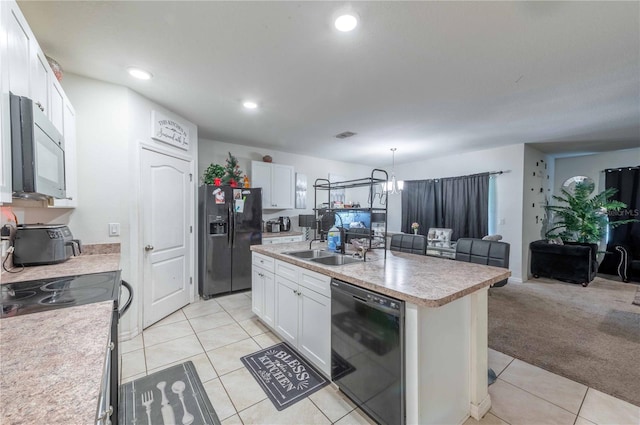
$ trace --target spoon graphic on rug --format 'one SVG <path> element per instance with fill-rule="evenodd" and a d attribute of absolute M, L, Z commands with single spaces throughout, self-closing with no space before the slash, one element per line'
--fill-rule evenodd
<path fill-rule="evenodd" d="M 175 415 L 173 409 L 170 405 L 165 393 L 166 381 L 162 381 L 157 384 L 157 388 L 161 391 L 162 397 L 161 408 L 162 418 L 165 425 L 175 425 Z"/>
<path fill-rule="evenodd" d="M 179 380 L 174 383 L 171 388 L 174 393 L 177 394 L 181 402 L 184 412 L 182 419 L 182 425 L 190 425 L 194 420 L 194 416 L 188 412 L 184 400 L 183 393 L 186 387 L 184 382 Z"/>

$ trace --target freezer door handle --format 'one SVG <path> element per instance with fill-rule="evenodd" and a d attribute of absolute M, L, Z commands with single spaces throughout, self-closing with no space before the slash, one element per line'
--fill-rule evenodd
<path fill-rule="evenodd" d="M 227 219 L 228 227 L 227 231 L 228 243 L 228 247 L 232 247 L 232 235 L 235 229 L 235 226 L 233 226 L 232 219 L 232 208 L 230 204 L 228 204 L 227 207 L 227 212 L 228 216 Z"/>
<path fill-rule="evenodd" d="M 231 204 L 230 210 L 231 208 L 232 224 L 232 233 L 231 237 L 232 243 L 232 248 L 235 248 L 236 230 L 236 214 L 234 209 L 233 208 L 233 204 Z"/>

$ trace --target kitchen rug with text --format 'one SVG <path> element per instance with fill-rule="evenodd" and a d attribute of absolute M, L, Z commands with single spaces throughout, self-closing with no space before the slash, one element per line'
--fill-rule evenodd
<path fill-rule="evenodd" d="M 299 401 L 328 384 L 327 380 L 285 343 L 278 344 L 240 358 L 242 362 L 251 373 L 265 392 L 278 411 L 282 410 Z"/>

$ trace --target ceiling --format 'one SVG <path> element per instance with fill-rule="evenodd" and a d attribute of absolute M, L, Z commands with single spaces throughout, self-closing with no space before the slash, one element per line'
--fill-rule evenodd
<path fill-rule="evenodd" d="M 44 52 L 58 61 L 65 71 L 126 86 L 197 124 L 200 138 L 261 147 L 266 155 L 271 149 L 375 166 L 391 164 L 391 147 L 397 148 L 397 163 L 517 143 L 531 143 L 542 151 L 554 153 L 606 151 L 640 146 L 640 2 L 631 2 L 238 2 L 124 2 L 18 1 Z M 361 22 L 354 32 L 340 33 L 332 27 L 334 16 L 348 8 L 357 13 Z M 130 65 L 146 69 L 155 76 L 149 81 L 133 80 L 125 71 Z M 256 99 L 260 109 L 246 112 L 241 105 L 244 99 Z M 333 136 L 346 130 L 357 135 L 341 141 Z"/>

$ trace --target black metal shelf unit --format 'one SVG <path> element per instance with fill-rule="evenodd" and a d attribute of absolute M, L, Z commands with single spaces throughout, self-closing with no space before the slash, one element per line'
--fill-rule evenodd
<path fill-rule="evenodd" d="M 388 180 L 388 175 L 385 170 L 377 169 L 373 169 L 369 177 L 338 182 L 331 182 L 327 179 L 320 178 L 315 180 L 314 187 L 314 212 L 317 225 L 314 229 L 314 238 L 316 238 L 319 230 L 321 234 L 328 230 L 323 229 L 322 223 L 333 227 L 335 219 L 328 223 L 323 219 L 328 212 L 331 218 L 337 212 L 341 212 L 362 211 L 371 213 L 371 224 L 369 229 L 344 229 L 345 233 L 345 239 L 348 239 L 347 235 L 353 237 L 367 239 L 369 240 L 369 249 L 384 249 L 386 259 L 387 212 L 387 207 L 388 193 L 382 187 Z M 342 207 L 336 208 L 331 201 L 333 193 L 340 190 L 356 188 L 361 188 L 364 187 L 369 187 L 369 192 L 366 206 L 351 207 L 347 208 Z M 373 226 L 374 214 L 383 214 L 384 231 L 380 246 L 373 246 L 373 242 L 376 237 L 373 230 Z M 327 202 L 325 203 L 319 200 L 319 195 L 322 196 L 322 192 L 326 192 Z M 373 207 L 376 197 L 380 197 L 379 206 Z M 324 205 L 319 208 L 318 205 Z"/>

